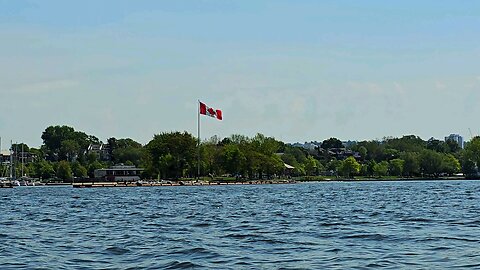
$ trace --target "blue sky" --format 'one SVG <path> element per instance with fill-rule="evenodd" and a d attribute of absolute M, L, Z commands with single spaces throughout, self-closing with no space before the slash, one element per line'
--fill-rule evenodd
<path fill-rule="evenodd" d="M 183 130 L 196 134 L 197 99 L 224 111 L 224 121 L 202 118 L 202 138 L 240 134 L 251 136 L 258 132 L 289 142 L 319 140 L 334 136 L 344 140 L 359 140 L 415 134 L 425 139 L 459 133 L 469 138 L 468 128 L 479 135 L 480 92 L 480 1 L 235 1 L 231 0 L 167 1 L 98 1 L 0 0 L 0 96 L 3 112 L 0 116 L 0 135 L 5 143 L 11 139 L 35 146 L 41 145 L 41 132 L 49 125 L 69 125 L 101 139 L 129 137 L 146 144 L 153 135 L 164 131 Z"/>

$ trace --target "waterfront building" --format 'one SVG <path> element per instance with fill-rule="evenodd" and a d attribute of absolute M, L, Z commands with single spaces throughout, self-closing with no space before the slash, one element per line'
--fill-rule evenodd
<path fill-rule="evenodd" d="M 450 134 L 449 136 L 445 137 L 445 141 L 451 140 L 457 143 L 460 147 L 461 148 L 463 149 L 464 148 L 464 144 L 463 137 L 461 135 L 457 134 Z"/>
<path fill-rule="evenodd" d="M 10 164 L 10 151 L 8 150 L 0 150 L 0 164 L 5 165 Z"/>
<path fill-rule="evenodd" d="M 111 182 L 132 182 L 137 181 L 141 179 L 141 175 L 144 170 L 143 168 L 137 168 L 134 166 L 128 166 L 121 164 L 105 169 L 98 169 L 94 171 L 94 177 L 99 180 Z"/>

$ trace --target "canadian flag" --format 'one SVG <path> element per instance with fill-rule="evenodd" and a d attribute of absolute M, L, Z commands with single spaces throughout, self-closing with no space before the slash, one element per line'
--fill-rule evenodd
<path fill-rule="evenodd" d="M 207 105 L 201 102 L 199 102 L 200 107 L 199 110 L 200 114 L 201 114 L 216 118 L 219 120 L 221 120 L 223 119 L 222 115 L 222 111 L 218 109 L 216 110 L 207 106 Z"/>

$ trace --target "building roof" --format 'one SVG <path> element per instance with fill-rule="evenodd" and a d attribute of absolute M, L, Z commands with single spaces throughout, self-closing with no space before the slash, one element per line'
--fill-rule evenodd
<path fill-rule="evenodd" d="M 8 150 L 2 149 L 1 151 L 0 149 L 0 154 L 5 156 L 9 156 L 10 155 L 10 151 Z"/>

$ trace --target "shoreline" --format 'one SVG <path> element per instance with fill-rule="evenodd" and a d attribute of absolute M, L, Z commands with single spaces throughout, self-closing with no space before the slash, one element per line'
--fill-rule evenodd
<path fill-rule="evenodd" d="M 289 179 L 271 180 L 260 180 L 238 181 L 183 181 L 155 182 L 85 182 L 73 183 L 71 187 L 78 188 L 114 187 L 155 187 L 166 186 L 164 187 L 173 186 L 214 186 L 237 185 L 268 185 L 291 184 L 321 183 L 342 182 L 399 182 L 444 181 L 475 181 L 480 179 L 469 179 L 458 177 L 452 177 L 448 178 L 438 178 L 434 179 L 430 178 L 402 178 L 384 179 L 378 178 L 366 179 L 336 179 L 314 180 L 304 180 L 300 179 L 296 180 Z"/>
<path fill-rule="evenodd" d="M 340 182 L 350 183 L 353 182 L 403 182 L 446 181 L 476 181 L 480 179 L 469 179 L 462 177 L 448 177 L 446 178 L 375 178 L 343 179 L 342 178 L 320 179 L 316 180 L 306 179 L 286 179 L 264 180 L 250 180 L 246 181 L 224 180 L 221 179 L 212 181 L 193 180 L 165 181 L 166 180 L 160 182 L 156 181 L 119 182 L 91 181 L 86 181 L 70 183 L 44 183 L 33 186 L 25 186 L 28 187 L 63 187 L 84 188 L 117 187 L 157 187 L 180 186 L 217 186 L 240 185 L 268 185 L 291 184 L 325 183 Z M 16 188 L 17 186 L 10 184 L 4 182 L 0 184 L 0 188 Z"/>

